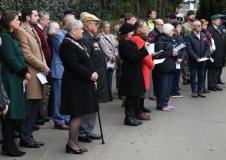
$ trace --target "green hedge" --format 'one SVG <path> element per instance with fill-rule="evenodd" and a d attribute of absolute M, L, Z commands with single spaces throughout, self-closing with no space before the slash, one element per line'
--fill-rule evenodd
<path fill-rule="evenodd" d="M 0 10 L 7 9 L 13 9 L 19 11 L 26 7 L 31 6 L 35 6 L 39 10 L 44 10 L 50 12 L 51 18 L 55 20 L 60 20 L 63 16 L 63 12 L 64 8 L 68 6 L 76 9 L 77 15 L 84 11 L 89 12 L 95 14 L 102 19 L 110 20 L 119 18 L 119 15 L 125 12 L 131 12 L 139 16 L 143 17 L 147 17 L 147 12 L 149 8 L 156 9 L 159 13 L 159 17 L 163 17 L 167 16 L 170 12 L 174 10 L 176 5 L 183 0 L 0 0 Z"/>

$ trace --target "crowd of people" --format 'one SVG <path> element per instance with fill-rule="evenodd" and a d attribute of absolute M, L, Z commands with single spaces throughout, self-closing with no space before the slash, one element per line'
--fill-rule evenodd
<path fill-rule="evenodd" d="M 15 138 L 19 137 L 19 146 L 30 148 L 39 148 L 46 144 L 35 139 L 32 132 L 40 128 L 36 125 L 42 125 L 49 121 L 48 117 L 42 113 L 43 108 L 48 108 L 48 114 L 54 122 L 54 129 L 69 130 L 68 140 L 65 147 L 66 153 L 81 154 L 89 150 L 80 146 L 79 142 L 91 143 L 92 141 L 101 139 L 100 135 L 93 133 L 96 121 L 96 114 L 99 109 L 99 103 L 109 102 L 113 100 L 112 91 L 113 75 L 116 71 L 116 86 L 118 93 L 118 98 L 122 100 L 122 105 L 125 109 L 124 125 L 137 126 L 151 119 L 151 110 L 144 106 L 144 99 L 156 100 L 156 109 L 165 112 L 173 111 L 174 107 L 169 104 L 170 97 L 183 97 L 180 91 L 180 80 L 182 76 L 184 86 L 191 83 L 191 96 L 205 98 L 210 91 L 223 91 L 219 84 L 224 84 L 221 79 L 222 70 L 225 63 L 224 37 L 226 32 L 224 26 L 224 15 L 217 14 L 210 17 L 210 22 L 204 19 L 199 20 L 195 18 L 195 12 L 188 11 L 186 24 L 178 22 L 175 15 L 170 15 L 164 24 L 164 19 L 159 19 L 155 10 L 149 10 L 147 19 L 140 19 L 131 13 L 126 13 L 120 16 L 119 24 L 113 26 L 107 21 L 102 21 L 96 16 L 90 13 L 84 12 L 80 14 L 80 19 L 76 18 L 75 11 L 71 8 L 65 8 L 63 20 L 59 22 L 50 21 L 50 14 L 44 10 L 39 12 L 34 8 L 26 8 L 19 13 L 13 10 L 4 10 L 0 19 L 0 86 L 0 110 L 2 131 L 0 135 L 2 146 L 2 153 L 7 156 L 18 157 L 22 156 L 26 153 L 18 149 Z M 47 86 L 51 86 L 49 95 L 44 94 Z M 47 98 L 48 103 L 44 103 Z"/>

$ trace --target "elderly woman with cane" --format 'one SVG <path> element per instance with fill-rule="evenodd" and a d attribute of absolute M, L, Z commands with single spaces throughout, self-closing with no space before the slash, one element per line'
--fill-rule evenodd
<path fill-rule="evenodd" d="M 77 20 L 72 20 L 74 21 L 69 22 L 66 28 L 68 33 L 65 37 L 61 45 L 60 52 L 60 56 L 63 63 L 65 69 L 63 75 L 62 81 L 61 102 L 61 113 L 66 114 L 71 116 L 70 123 L 69 135 L 68 140 L 66 147 L 66 153 L 81 154 L 88 151 L 87 149 L 80 147 L 78 142 L 79 128 L 82 121 L 83 116 L 87 114 L 93 113 L 98 111 L 98 102 L 95 89 L 95 81 L 97 81 L 98 77 L 97 73 L 94 71 L 93 66 L 92 60 L 91 60 L 86 48 L 80 41 L 83 35 L 83 25 L 81 21 Z"/>

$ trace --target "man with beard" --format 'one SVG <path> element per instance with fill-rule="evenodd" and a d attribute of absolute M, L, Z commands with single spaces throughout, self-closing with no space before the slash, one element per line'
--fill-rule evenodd
<path fill-rule="evenodd" d="M 31 74 L 31 80 L 26 84 L 27 102 L 27 110 L 28 114 L 27 118 L 21 121 L 21 122 L 20 145 L 24 147 L 31 148 L 38 148 L 45 144 L 41 142 L 37 142 L 33 137 L 32 132 L 32 127 L 34 124 L 37 117 L 38 112 L 42 104 L 42 100 L 44 97 L 43 86 L 38 79 L 36 75 L 38 73 L 42 73 L 47 76 L 50 71 L 48 67 L 42 50 L 40 38 L 39 38 L 37 33 L 34 28 L 38 23 L 39 18 L 37 10 L 33 8 L 27 8 L 22 11 L 22 19 L 23 23 L 22 23 L 20 28 L 16 32 L 16 36 L 18 39 L 22 48 L 25 60 L 28 66 L 29 73 Z"/>
<path fill-rule="evenodd" d="M 195 12 L 191 10 L 187 12 L 187 22 L 183 24 L 183 29 L 184 37 L 187 37 L 189 33 L 193 31 L 193 27 L 192 23 L 194 22 L 195 18 Z M 190 73 L 189 68 L 187 55 L 186 55 L 184 60 L 183 63 L 182 72 L 183 84 L 185 85 L 189 83 L 190 83 Z"/>

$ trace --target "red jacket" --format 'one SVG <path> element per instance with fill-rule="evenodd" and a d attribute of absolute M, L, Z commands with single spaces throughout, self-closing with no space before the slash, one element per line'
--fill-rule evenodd
<path fill-rule="evenodd" d="M 34 28 L 38 35 L 40 39 L 42 47 L 43 52 L 46 60 L 49 65 L 50 63 L 51 57 L 51 53 L 50 49 L 48 45 L 47 39 L 45 33 L 42 28 L 41 28 L 37 25 L 38 26 L 34 26 L 36 27 Z"/>
<path fill-rule="evenodd" d="M 145 88 L 146 90 L 150 88 L 150 69 L 151 71 L 154 67 L 154 62 L 152 61 L 152 57 L 153 56 L 149 55 L 145 57 L 144 57 L 142 61 L 142 68 L 145 85 Z M 133 42 L 135 42 L 138 48 L 139 49 L 143 48 L 146 42 L 139 36 L 138 35 L 134 35 L 132 39 Z"/>

